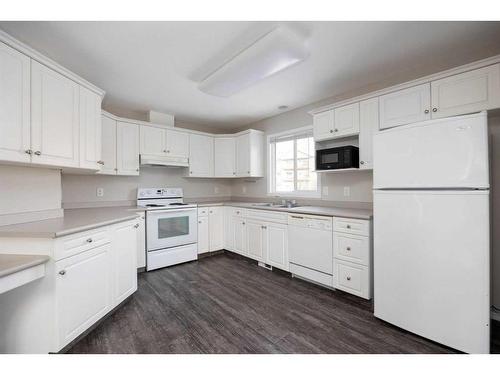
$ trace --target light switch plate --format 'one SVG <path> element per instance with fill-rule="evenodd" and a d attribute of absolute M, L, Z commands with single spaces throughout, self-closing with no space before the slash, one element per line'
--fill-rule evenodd
<path fill-rule="evenodd" d="M 344 186 L 344 197 L 349 197 L 350 195 L 350 187 L 348 186 Z"/>
<path fill-rule="evenodd" d="M 96 189 L 96 196 L 99 197 L 103 197 L 104 195 L 104 188 L 100 187 Z"/>

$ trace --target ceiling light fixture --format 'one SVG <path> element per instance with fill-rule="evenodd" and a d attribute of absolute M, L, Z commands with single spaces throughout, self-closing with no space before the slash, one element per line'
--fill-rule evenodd
<path fill-rule="evenodd" d="M 305 38 L 287 27 L 283 26 L 279 26 L 263 36 L 206 77 L 203 81 L 199 83 L 198 88 L 205 93 L 222 97 L 228 97 L 261 80 L 279 72 L 302 61 L 308 57 L 309 53 L 306 47 Z"/>

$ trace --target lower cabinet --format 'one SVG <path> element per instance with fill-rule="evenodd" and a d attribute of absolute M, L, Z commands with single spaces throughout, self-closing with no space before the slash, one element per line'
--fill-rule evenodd
<path fill-rule="evenodd" d="M 112 240 L 113 252 L 113 259 L 112 263 L 114 268 L 112 271 L 114 278 L 113 299 L 114 305 L 117 305 L 137 290 L 137 246 L 138 230 L 140 226 L 140 222 L 128 222 L 115 226 Z"/>
<path fill-rule="evenodd" d="M 233 248 L 232 250 L 237 253 L 244 256 L 248 255 L 247 240 L 246 220 L 244 218 L 236 216 L 238 217 L 233 217 L 234 229 L 234 235 Z"/>
<path fill-rule="evenodd" d="M 288 226 L 284 224 L 266 223 L 264 231 L 264 241 L 266 253 L 266 263 L 274 267 L 287 271 L 289 270 L 288 249 Z"/>
<path fill-rule="evenodd" d="M 198 254 L 200 254 L 205 253 L 210 251 L 209 242 L 209 220 L 208 215 L 206 216 L 199 216 L 198 219 Z"/>
<path fill-rule="evenodd" d="M 225 211 L 223 206 L 215 206 L 211 207 L 202 207 L 198 209 L 198 252 L 199 254 L 207 252 L 211 252 L 221 250 L 224 248 L 224 237 L 225 217 L 224 213 Z"/>
<path fill-rule="evenodd" d="M 247 243 L 248 257 L 249 257 L 258 261 L 265 262 L 266 258 L 265 248 L 266 249 L 265 243 L 265 239 L 264 230 L 265 226 L 261 222 L 252 220 L 247 220 L 246 224 L 247 236 Z"/>

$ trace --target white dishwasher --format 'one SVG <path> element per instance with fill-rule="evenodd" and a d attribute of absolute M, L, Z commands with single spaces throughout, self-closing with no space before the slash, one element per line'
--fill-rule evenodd
<path fill-rule="evenodd" d="M 288 220 L 289 252 L 290 272 L 294 275 L 328 286 L 333 288 L 333 241 L 332 218 L 324 216 L 299 214 L 288 214 Z"/>

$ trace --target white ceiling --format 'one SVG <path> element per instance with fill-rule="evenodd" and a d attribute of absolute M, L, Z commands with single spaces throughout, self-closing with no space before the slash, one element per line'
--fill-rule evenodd
<path fill-rule="evenodd" d="M 197 80 L 250 43 L 255 38 L 277 24 L 269 22 L 0 22 L 2 29 L 105 90 L 104 107 L 112 112 L 145 112 L 151 109 L 174 114 L 181 121 L 227 128 L 236 128 L 280 113 L 277 106 L 286 105 L 293 109 L 328 97 L 340 95 L 384 82 L 393 83 L 417 77 L 500 53 L 500 22 L 297 22 L 289 25 L 308 36 L 310 56 L 305 62 L 296 65 L 228 98 L 223 98 L 207 95 L 197 89 Z"/>

